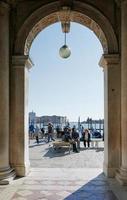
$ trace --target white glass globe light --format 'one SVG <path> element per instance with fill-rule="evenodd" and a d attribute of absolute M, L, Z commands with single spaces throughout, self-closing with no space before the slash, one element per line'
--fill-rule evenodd
<path fill-rule="evenodd" d="M 59 53 L 62 58 L 68 58 L 71 54 L 71 52 L 68 46 L 66 45 L 64 45 L 60 48 Z"/>

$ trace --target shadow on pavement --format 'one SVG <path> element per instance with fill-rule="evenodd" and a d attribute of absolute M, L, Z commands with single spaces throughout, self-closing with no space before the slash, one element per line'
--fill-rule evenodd
<path fill-rule="evenodd" d="M 99 175 L 95 178 L 91 180 L 87 183 L 82 186 L 77 190 L 69 195 L 62 200 L 86 200 L 84 199 L 89 200 L 118 200 L 114 194 L 109 186 L 108 182 L 106 178 L 102 172 L 100 175 Z"/>
<path fill-rule="evenodd" d="M 102 147 L 98 148 L 96 148 L 96 152 L 104 151 L 104 148 Z"/>
<path fill-rule="evenodd" d="M 62 147 L 60 147 L 56 149 L 55 150 L 52 146 L 52 144 L 50 145 L 49 143 L 49 147 L 44 149 L 47 151 L 43 156 L 44 157 L 52 158 L 56 157 L 60 157 L 70 155 L 74 153 L 72 150 L 71 148 L 70 154 L 68 148 L 64 147 L 66 148 Z M 91 148 L 87 148 L 81 147 L 79 151 L 80 154 L 81 151 L 90 150 L 95 150 L 97 152 L 104 151 L 104 148 L 97 148 L 93 147 Z"/>
<path fill-rule="evenodd" d="M 31 148 L 44 145 L 47 144 L 47 140 L 39 140 L 39 144 L 37 144 L 36 140 L 34 143 L 30 144 L 29 143 L 29 148 Z"/>
<path fill-rule="evenodd" d="M 47 157 L 51 158 L 65 156 L 70 155 L 69 150 L 67 148 L 63 148 L 63 147 L 56 150 L 51 146 L 45 149 L 46 150 L 48 151 L 43 155 L 43 157 Z"/>

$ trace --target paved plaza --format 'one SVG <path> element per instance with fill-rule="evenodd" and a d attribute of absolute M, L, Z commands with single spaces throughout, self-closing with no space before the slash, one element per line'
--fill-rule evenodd
<path fill-rule="evenodd" d="M 127 200 L 127 187 L 122 187 L 113 179 L 107 179 L 104 175 L 102 171 L 103 159 L 104 154 L 103 149 L 103 142 L 100 143 L 98 148 L 93 148 L 85 149 L 81 143 L 81 148 L 80 153 L 69 153 L 68 149 L 61 148 L 56 151 L 52 148 L 52 143 L 46 143 L 42 141 L 38 146 L 33 139 L 30 143 L 30 156 L 31 170 L 28 176 L 22 178 L 18 178 L 11 182 L 10 185 L 6 185 L 0 186 L 0 200 Z"/>
<path fill-rule="evenodd" d="M 48 143 L 45 143 L 45 141 L 39 140 L 41 141 L 39 145 L 37 145 L 35 140 L 31 140 L 30 143 L 30 157 L 31 167 L 48 168 L 93 168 L 102 168 L 103 166 L 104 151 L 104 147 L 103 142 L 100 142 L 99 144 L 99 148 L 96 148 L 92 147 L 88 149 L 87 147 L 86 150 L 83 146 L 83 142 L 81 142 L 80 147 L 81 145 L 80 153 L 75 153 L 71 150 L 70 155 L 68 147 L 55 150 L 53 148 L 52 142 Z"/>

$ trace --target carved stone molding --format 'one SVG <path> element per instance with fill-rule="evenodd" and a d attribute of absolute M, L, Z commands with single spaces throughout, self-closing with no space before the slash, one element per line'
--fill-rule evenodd
<path fill-rule="evenodd" d="M 8 12 L 10 9 L 9 4 L 8 4 L 4 2 L 0 2 L 0 16 L 5 15 L 5 10 Z"/>
<path fill-rule="evenodd" d="M 21 55 L 19 56 L 13 56 L 12 59 L 12 64 L 14 68 L 18 68 L 27 67 L 29 69 L 33 66 L 33 62 L 32 61 L 29 57 L 28 55 Z"/>
<path fill-rule="evenodd" d="M 30 32 L 26 40 L 25 47 L 25 55 L 29 54 L 29 50 L 31 46 L 32 42 L 38 33 L 48 26 L 54 23 L 63 21 L 62 22 L 66 21 L 75 22 L 83 25 L 87 27 L 93 31 L 96 35 L 100 41 L 102 45 L 104 52 L 106 53 L 108 48 L 106 38 L 102 30 L 96 22 L 91 19 L 87 16 L 76 11 L 74 11 L 68 12 L 68 15 L 64 15 L 66 14 L 62 11 L 58 11 L 60 12 L 56 12 L 45 17 L 36 24 Z"/>
<path fill-rule="evenodd" d="M 104 68 L 105 67 L 106 67 L 109 66 L 107 67 L 114 66 L 120 63 L 120 58 L 119 54 L 103 54 L 99 62 L 99 66 Z"/>
<path fill-rule="evenodd" d="M 111 53 L 118 53 L 119 50 L 117 37 L 111 23 L 110 22 L 108 18 L 101 13 L 98 9 L 87 3 L 82 2 L 78 1 L 73 1 L 73 6 L 68 8 L 70 8 L 68 12 L 64 12 L 62 6 L 61 8 L 58 1 L 56 1 L 40 7 L 28 16 L 28 17 L 17 32 L 16 39 L 16 41 L 14 41 L 14 54 L 21 54 L 29 55 L 29 52 L 32 42 L 40 31 L 41 31 L 45 28 L 57 22 L 61 22 L 61 21 L 65 22 L 65 18 L 67 17 L 68 23 L 68 30 L 69 32 L 70 22 L 75 22 L 87 27 L 93 31 L 96 35 L 100 41 L 103 48 L 103 52 L 106 54 Z M 65 32 L 64 27 L 62 27 L 64 32 Z M 62 13 L 66 13 L 65 15 Z"/>

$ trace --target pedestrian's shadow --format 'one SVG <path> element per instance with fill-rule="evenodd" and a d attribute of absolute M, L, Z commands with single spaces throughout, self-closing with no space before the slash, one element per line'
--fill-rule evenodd
<path fill-rule="evenodd" d="M 39 140 L 39 141 L 38 145 L 36 141 L 34 143 L 30 144 L 29 143 L 29 148 L 33 148 L 39 146 L 45 145 L 47 142 L 47 140 Z"/>

